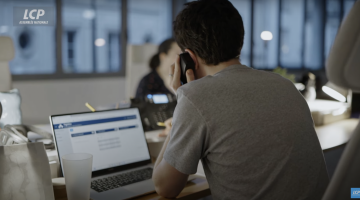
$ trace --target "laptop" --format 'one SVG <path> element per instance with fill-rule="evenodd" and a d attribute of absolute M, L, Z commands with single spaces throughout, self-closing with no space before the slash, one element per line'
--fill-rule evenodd
<path fill-rule="evenodd" d="M 128 108 L 126 109 L 102 111 L 90 113 L 80 113 L 50 116 L 50 121 L 54 136 L 56 149 L 60 158 L 64 155 L 74 153 L 88 153 L 93 155 L 93 160 L 91 186 L 91 190 L 90 195 L 93 200 L 105 199 L 109 200 L 116 199 L 127 199 L 150 193 L 155 192 L 155 188 L 151 179 L 152 175 L 152 167 L 151 160 L 139 112 L 137 108 Z M 63 160 L 59 159 L 61 168 L 63 174 L 62 161 Z"/>

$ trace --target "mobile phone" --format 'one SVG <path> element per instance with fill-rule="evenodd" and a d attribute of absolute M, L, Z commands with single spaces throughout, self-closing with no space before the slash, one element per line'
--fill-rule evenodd
<path fill-rule="evenodd" d="M 183 85 L 187 83 L 186 72 L 188 69 L 192 69 L 194 73 L 195 71 L 195 63 L 188 52 L 185 52 L 180 54 L 180 63 L 181 73 L 181 77 L 180 79 Z"/>

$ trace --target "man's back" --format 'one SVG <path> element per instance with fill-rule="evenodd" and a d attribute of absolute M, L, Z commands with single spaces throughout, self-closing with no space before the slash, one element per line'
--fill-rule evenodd
<path fill-rule="evenodd" d="M 313 122 L 306 102 L 291 82 L 275 74 L 251 69 L 242 65 L 232 65 L 212 76 L 207 76 L 199 80 L 188 83 L 178 89 L 178 105 L 175 111 L 171 136 L 164 158 L 168 163 L 184 174 L 190 174 L 196 171 L 197 160 L 201 159 L 214 199 L 320 199 L 328 183 L 328 178 L 321 148 L 313 126 Z"/>

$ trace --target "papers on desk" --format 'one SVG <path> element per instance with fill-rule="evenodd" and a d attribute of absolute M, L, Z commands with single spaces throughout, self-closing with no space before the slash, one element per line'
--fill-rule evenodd
<path fill-rule="evenodd" d="M 314 122 L 316 126 L 324 125 L 327 124 L 341 120 L 346 119 L 350 117 L 351 111 L 350 104 L 346 103 L 339 102 L 327 100 L 321 100 L 315 99 L 317 100 L 307 102 Z"/>
<path fill-rule="evenodd" d="M 159 137 L 159 134 L 164 130 L 155 130 L 153 131 L 149 131 L 145 132 L 145 136 L 146 136 L 147 143 L 153 143 L 164 142 L 166 138 L 167 137 Z"/>
<path fill-rule="evenodd" d="M 49 163 L 43 143 L 29 143 L 27 144 L 23 144 L 7 146 L 0 146 L 0 199 L 9 199 L 24 200 L 28 199 L 45 200 L 54 200 L 54 196 L 52 182 L 51 180 Z"/>

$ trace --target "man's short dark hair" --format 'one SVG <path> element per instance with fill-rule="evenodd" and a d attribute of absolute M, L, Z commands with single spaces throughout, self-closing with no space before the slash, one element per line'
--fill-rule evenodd
<path fill-rule="evenodd" d="M 184 10 L 179 13 L 174 22 L 174 30 L 175 38 L 180 48 L 184 51 L 184 49 L 189 49 L 193 51 L 209 65 L 216 65 L 239 56 L 243 45 L 244 35 L 244 28 L 242 18 L 236 8 L 227 0 L 200 0 L 191 2 L 185 4 Z"/>

